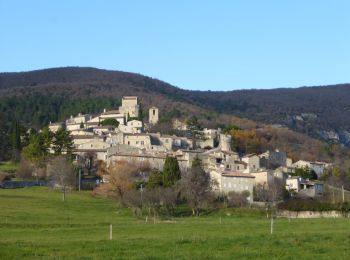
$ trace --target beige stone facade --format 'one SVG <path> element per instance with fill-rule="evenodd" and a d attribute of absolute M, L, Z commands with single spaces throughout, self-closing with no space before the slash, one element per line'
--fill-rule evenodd
<path fill-rule="evenodd" d="M 159 117 L 159 109 L 156 107 L 151 107 L 149 110 L 149 123 L 150 125 L 154 125 L 158 123 Z"/>

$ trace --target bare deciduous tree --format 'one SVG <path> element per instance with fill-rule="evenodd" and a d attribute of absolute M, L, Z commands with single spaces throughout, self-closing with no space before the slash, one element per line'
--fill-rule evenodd
<path fill-rule="evenodd" d="M 7 178 L 7 174 L 3 172 L 0 171 L 0 183 L 6 179 Z"/>
<path fill-rule="evenodd" d="M 56 156 L 56 157 L 52 159 L 49 163 L 47 168 L 47 172 L 50 178 L 50 183 L 54 188 L 58 188 L 62 189 L 63 201 L 65 201 L 67 189 L 72 188 L 76 185 L 77 179 L 77 178 L 72 165 L 68 160 L 67 162 L 67 158 L 63 156 Z"/>
<path fill-rule="evenodd" d="M 106 170 L 102 168 L 98 170 L 99 174 L 106 174 L 106 182 L 97 187 L 95 193 L 106 196 L 111 197 L 117 198 L 121 200 L 126 192 L 131 190 L 134 186 L 135 181 L 140 178 L 139 174 L 142 168 L 139 164 L 135 163 L 130 163 L 126 161 L 116 161 L 110 165 Z"/>
<path fill-rule="evenodd" d="M 139 215 L 137 214 L 141 211 L 143 202 L 143 197 L 142 199 L 143 194 L 140 193 L 143 191 L 139 190 L 132 189 L 124 194 L 122 202 L 123 202 L 124 206 L 131 208 L 133 210 L 134 214 Z"/>
<path fill-rule="evenodd" d="M 19 167 L 16 172 L 16 176 L 23 179 L 29 179 L 33 178 L 33 167 L 31 163 L 23 157 L 22 157 L 20 161 Z"/>
<path fill-rule="evenodd" d="M 212 191 L 212 187 L 216 185 L 211 181 L 209 174 L 204 171 L 201 166 L 201 163 L 199 159 L 195 159 L 192 166 L 191 170 L 186 174 L 184 174 L 180 181 L 179 186 L 181 194 L 186 200 L 189 206 L 191 207 L 193 215 L 199 215 L 199 209 L 206 207 L 213 201 L 214 197 Z"/>
<path fill-rule="evenodd" d="M 270 232 L 272 235 L 273 231 L 273 223 L 276 212 L 276 202 L 283 199 L 283 198 L 285 194 L 285 187 L 282 180 L 277 178 L 273 178 L 273 181 L 269 184 L 267 196 L 268 200 L 268 204 L 270 212 L 271 224 L 271 228 Z"/>
<path fill-rule="evenodd" d="M 240 193 L 232 191 L 227 194 L 227 205 L 230 207 L 243 207 L 247 206 L 248 203 L 247 198 L 249 196 L 249 192 L 244 192 Z"/>

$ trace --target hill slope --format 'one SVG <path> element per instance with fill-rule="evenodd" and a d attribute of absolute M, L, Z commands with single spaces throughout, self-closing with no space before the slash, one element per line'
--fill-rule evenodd
<path fill-rule="evenodd" d="M 17 73 L 0 73 L 0 97 L 17 97 L 16 101 L 26 102 L 24 97 L 34 96 L 35 101 L 45 103 L 48 97 L 55 98 L 54 107 L 50 107 L 48 111 L 56 111 L 58 106 L 66 106 L 63 113 L 57 111 L 47 116 L 43 115 L 40 104 L 37 111 L 33 111 L 36 125 L 46 123 L 50 120 L 61 120 L 69 113 L 81 112 L 81 103 L 91 112 L 96 112 L 104 106 L 108 108 L 117 105 L 117 101 L 124 95 L 138 95 L 146 108 L 151 104 L 155 104 L 165 111 L 176 109 L 187 113 L 196 112 L 206 109 L 203 116 L 210 121 L 217 117 L 216 113 L 233 114 L 257 121 L 272 124 L 280 124 L 302 133 L 331 142 L 339 142 L 350 146 L 350 84 L 315 87 L 305 87 L 293 89 L 251 90 L 227 91 L 191 91 L 178 88 L 159 80 L 137 74 L 117 71 L 110 71 L 91 68 L 67 67 Z M 94 107 L 88 105 L 92 99 L 98 100 L 99 104 Z M 39 104 L 28 104 L 27 109 L 31 110 Z M 67 105 L 67 100 L 75 100 L 72 104 Z M 17 111 L 17 112 L 25 115 L 26 111 Z M 4 101 L 11 104 L 12 100 L 8 99 Z M 74 104 L 80 104 L 79 108 L 74 106 Z"/>
<path fill-rule="evenodd" d="M 293 89 L 250 90 L 245 90 L 225 92 L 193 92 L 187 95 L 188 99 L 196 101 L 198 103 L 203 103 L 217 111 L 222 111 L 226 113 L 231 113 L 251 119 L 267 123 L 284 125 L 290 128 L 325 140 L 339 142 L 349 145 L 350 141 L 350 135 L 348 131 L 350 130 L 350 84 L 314 87 L 305 87 Z"/>

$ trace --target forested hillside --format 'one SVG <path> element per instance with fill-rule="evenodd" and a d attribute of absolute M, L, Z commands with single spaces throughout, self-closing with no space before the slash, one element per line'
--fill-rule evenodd
<path fill-rule="evenodd" d="M 262 122 L 273 124 L 281 124 L 290 128 L 310 135 L 315 137 L 334 142 L 340 142 L 347 145 L 350 143 L 350 84 L 344 84 L 342 85 L 311 87 L 305 87 L 293 89 L 250 90 L 244 90 L 224 92 L 202 92 L 196 91 L 190 92 L 186 95 L 188 99 L 221 112 L 232 114 Z"/>
<path fill-rule="evenodd" d="M 69 67 L 20 73 L 0 73 L 0 82 L 1 110 L 6 111 L 12 105 L 27 112 L 17 111 L 25 116 L 26 113 L 30 114 L 31 122 L 38 126 L 51 120 L 60 120 L 70 113 L 76 113 L 80 109 L 95 113 L 99 109 L 112 107 L 124 95 L 136 95 L 140 96 L 145 106 L 156 103 L 163 111 L 175 108 L 181 110 L 188 111 L 188 106 L 195 110 L 199 107 L 204 108 L 215 113 L 231 114 L 261 122 L 286 126 L 294 130 L 328 141 L 350 144 L 350 84 L 315 87 L 306 87 L 291 89 L 220 91 L 190 91 L 178 88 L 159 80 L 137 74 L 88 68 Z M 34 104 L 26 102 L 25 109 L 16 103 L 23 103 L 22 96 L 33 98 Z M 46 107 L 44 114 L 40 109 L 35 108 Z M 15 100 L 7 97 L 20 97 Z M 34 111 L 34 120 L 31 119 Z M 50 115 L 46 115 L 49 110 Z M 186 107 L 184 110 L 183 103 Z"/>
<path fill-rule="evenodd" d="M 137 95 L 140 99 L 146 117 L 148 107 L 155 105 L 160 108 L 160 121 L 166 123 L 175 117 L 183 119 L 196 115 L 204 127 L 223 127 L 232 124 L 244 130 L 255 130 L 250 133 L 241 133 L 237 138 L 244 136 L 250 136 L 251 140 L 247 147 L 252 147 L 247 152 L 256 152 L 277 147 L 283 148 L 295 158 L 332 160 L 337 157 L 341 158 L 348 152 L 338 147 L 329 145 L 308 137 L 307 135 L 336 143 L 340 141 L 327 135 L 331 135 L 329 131 L 333 130 L 340 140 L 347 144 L 347 132 L 350 128 L 350 85 L 345 85 L 290 89 L 258 90 L 247 90 L 223 92 L 215 91 L 191 91 L 178 88 L 159 80 L 137 74 L 115 71 L 110 71 L 91 68 L 68 67 L 17 73 L 0 73 L 0 161 L 11 142 L 11 130 L 15 121 L 25 128 L 32 127 L 38 129 L 52 121 L 60 121 L 79 112 L 96 114 L 105 109 L 118 108 L 122 96 L 129 95 Z M 280 124 L 301 133 L 294 132 L 285 128 L 271 127 L 265 124 Z"/>

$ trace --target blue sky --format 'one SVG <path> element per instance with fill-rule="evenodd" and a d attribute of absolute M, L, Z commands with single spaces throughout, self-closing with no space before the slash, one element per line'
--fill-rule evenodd
<path fill-rule="evenodd" d="M 291 87 L 332 84 L 350 82 L 350 1 L 324 0 L 244 0 L 213 1 L 199 0 L 154 1 L 62 0 L 53 1 L 43 0 L 22 1 L 12 0 L 0 0 L 0 72 L 23 71 L 52 67 L 73 66 L 88 66 L 107 69 L 135 72 L 163 80 L 182 88 L 208 90 L 229 90 L 233 89 Z"/>

